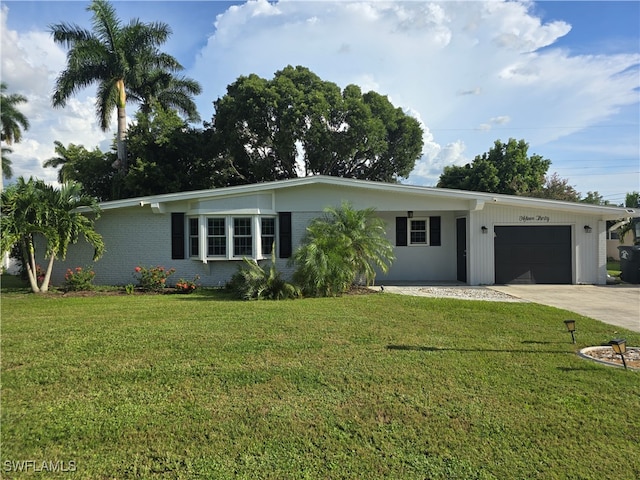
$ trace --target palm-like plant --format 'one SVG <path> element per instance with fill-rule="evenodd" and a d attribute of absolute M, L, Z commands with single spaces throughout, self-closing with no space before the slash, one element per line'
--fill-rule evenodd
<path fill-rule="evenodd" d="M 271 264 L 268 268 L 259 265 L 254 259 L 243 258 L 244 263 L 232 277 L 226 287 L 239 298 L 246 300 L 278 300 L 294 298 L 300 296 L 300 289 L 282 278 L 282 274 L 276 270 L 275 247 L 272 249 Z"/>
<path fill-rule="evenodd" d="M 30 126 L 28 120 L 24 114 L 18 110 L 17 105 L 27 102 L 27 98 L 21 95 L 17 94 L 6 95 L 7 86 L 5 82 L 0 82 L 0 139 L 10 145 L 15 142 L 19 142 L 22 137 L 22 129 L 27 130 Z M 8 179 L 14 175 L 11 166 L 13 162 L 6 156 L 13 151 L 10 148 L 2 146 L 1 159 L 2 173 L 2 177 Z"/>
<path fill-rule="evenodd" d="M 5 95 L 7 87 L 6 83 L 0 82 L 0 117 L 1 129 L 0 134 L 1 140 L 9 144 L 20 142 L 22 135 L 22 129 L 27 130 L 29 127 L 29 122 L 25 115 L 16 108 L 18 104 L 27 103 L 27 98 L 18 94 Z"/>
<path fill-rule="evenodd" d="M 53 106 L 64 107 L 68 99 L 79 90 L 97 82 L 96 112 L 102 129 L 107 131 L 112 111 L 117 110 L 117 150 L 120 169 L 125 171 L 127 166 L 126 143 L 126 109 L 127 97 L 143 102 L 151 95 L 157 96 L 159 92 L 149 88 L 145 81 L 150 72 L 160 71 L 169 78 L 173 78 L 172 73 L 183 69 L 174 57 L 159 51 L 158 47 L 166 41 L 171 33 L 170 27 L 162 22 L 144 23 L 135 18 L 126 25 L 122 25 L 112 5 L 105 0 L 94 0 L 87 9 L 93 13 L 91 31 L 72 24 L 63 23 L 52 25 L 50 29 L 55 42 L 68 47 L 67 68 L 58 76 L 53 97 Z"/>
<path fill-rule="evenodd" d="M 12 149 L 5 147 L 1 147 L 1 159 L 2 175 L 4 179 L 9 179 L 13 176 L 12 165 L 12 161 L 6 155 L 12 153 Z"/>
<path fill-rule="evenodd" d="M 375 267 L 386 273 L 394 258 L 393 248 L 385 235 L 385 224 L 375 213 L 375 209 L 356 210 L 347 203 L 343 203 L 340 208 L 330 207 L 325 210 L 325 216 L 312 220 L 301 246 L 294 255 L 294 261 L 297 266 L 294 279 L 306 294 L 324 296 L 342 294 L 357 281 L 362 280 L 368 285 L 372 284 L 376 275 Z"/>
<path fill-rule="evenodd" d="M 94 220 L 99 216 L 99 208 L 94 199 L 83 195 L 79 183 L 68 183 L 57 189 L 39 180 L 30 179 L 26 181 L 21 176 L 15 184 L 2 193 L 1 197 L 0 240 L 0 249 L 2 253 L 9 252 L 17 244 L 23 256 L 22 261 L 26 269 L 32 290 L 37 293 L 47 291 L 55 258 L 65 258 L 69 244 L 76 243 L 82 235 L 94 248 L 94 261 L 101 256 L 104 250 L 103 238 L 94 230 Z M 38 235 L 46 241 L 45 256 L 48 260 L 46 272 L 40 277 L 36 258 L 35 239 Z M 93 219 L 77 211 L 81 207 L 88 207 L 94 215 Z"/>

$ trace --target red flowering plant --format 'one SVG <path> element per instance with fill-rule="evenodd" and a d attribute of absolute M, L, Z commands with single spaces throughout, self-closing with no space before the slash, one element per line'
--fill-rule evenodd
<path fill-rule="evenodd" d="M 86 267 L 84 268 L 79 266 L 74 269 L 67 269 L 65 276 L 65 290 L 70 291 L 82 291 L 91 290 L 94 288 L 93 281 L 95 274 L 91 266 Z"/>
<path fill-rule="evenodd" d="M 186 280 L 182 278 L 175 284 L 176 292 L 178 293 L 187 294 L 191 293 L 196 290 L 197 286 L 198 286 L 196 282 L 200 279 L 199 275 L 196 275 L 192 281 Z"/>
<path fill-rule="evenodd" d="M 167 278 L 176 272 L 174 268 L 167 269 L 162 266 L 158 266 L 146 268 L 147 267 L 136 266 L 134 275 L 138 281 L 138 286 L 144 291 L 151 291 L 155 292 L 162 291 L 165 287 Z"/>

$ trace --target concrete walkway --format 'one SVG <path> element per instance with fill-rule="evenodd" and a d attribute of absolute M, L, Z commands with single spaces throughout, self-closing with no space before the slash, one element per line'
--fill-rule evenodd
<path fill-rule="evenodd" d="M 640 332 L 640 285 L 618 285 L 519 285 L 491 286 L 490 289 L 500 292 L 528 301 L 564 309 L 607 323 L 625 328 L 633 331 Z"/>

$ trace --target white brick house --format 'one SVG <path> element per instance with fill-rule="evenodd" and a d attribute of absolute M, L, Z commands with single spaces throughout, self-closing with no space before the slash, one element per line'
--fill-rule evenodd
<path fill-rule="evenodd" d="M 320 215 L 325 207 L 349 202 L 357 209 L 375 207 L 377 214 L 386 222 L 388 239 L 394 246 L 396 259 L 387 275 L 378 275 L 377 283 L 412 282 L 459 282 L 471 285 L 517 283 L 606 284 L 606 220 L 639 215 L 635 210 L 503 195 L 366 181 L 322 176 L 286 180 L 208 190 L 167 194 L 101 203 L 102 215 L 95 224 L 106 245 L 106 254 L 97 262 L 91 262 L 92 248 L 82 241 L 70 247 L 66 260 L 54 264 L 53 284 L 61 284 L 67 268 L 94 264 L 97 284 L 123 285 L 134 282 L 133 271 L 136 266 L 160 265 L 177 270 L 171 281 L 199 275 L 201 284 L 211 286 L 223 285 L 236 270 L 243 256 L 262 260 L 271 258 L 271 246 L 275 243 L 278 268 L 288 274 L 293 270 L 288 261 L 304 235 L 309 221 Z"/>

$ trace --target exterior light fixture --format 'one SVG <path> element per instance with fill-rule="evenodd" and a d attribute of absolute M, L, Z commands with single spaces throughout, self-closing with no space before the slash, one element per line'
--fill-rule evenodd
<path fill-rule="evenodd" d="M 567 329 L 571 334 L 573 344 L 577 343 L 576 342 L 574 333 L 576 329 L 575 320 L 570 319 L 564 321 L 565 324 Z"/>
<path fill-rule="evenodd" d="M 625 351 L 626 353 L 626 339 L 614 339 L 609 342 L 615 354 L 620 355 L 624 368 L 627 369 L 626 362 L 624 356 Z"/>
<path fill-rule="evenodd" d="M 488 232 L 488 228 L 486 226 L 482 226 L 481 228 L 482 234 L 487 234 Z"/>
<path fill-rule="evenodd" d="M 585 224 L 584 229 L 586 233 L 591 233 L 592 231 L 592 227 L 588 226 L 590 225 L 586 225 Z"/>
<path fill-rule="evenodd" d="M 413 218 L 413 211 L 407 211 L 407 214 L 408 218 Z"/>

